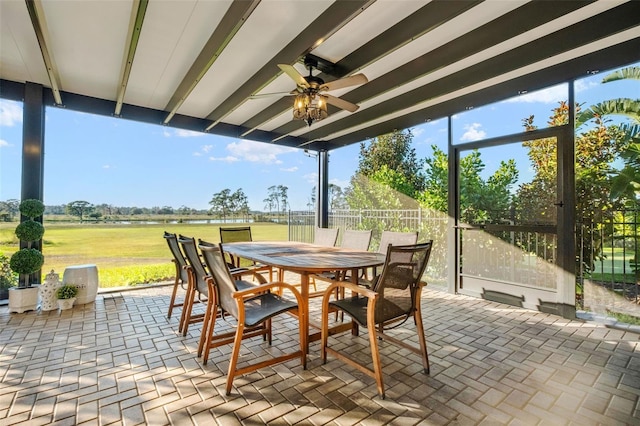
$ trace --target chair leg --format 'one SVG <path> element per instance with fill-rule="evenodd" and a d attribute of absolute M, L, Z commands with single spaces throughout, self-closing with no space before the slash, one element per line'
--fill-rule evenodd
<path fill-rule="evenodd" d="M 229 366 L 228 373 L 226 388 L 226 395 L 230 395 L 231 391 L 232 384 L 235 376 L 237 362 L 241 346 L 242 339 L 243 335 L 244 325 L 240 320 L 237 326 L 235 338 Z"/>
<path fill-rule="evenodd" d="M 176 277 L 173 288 L 171 299 L 170 298 L 168 313 L 167 318 L 170 319 L 172 314 L 173 308 L 174 307 L 180 280 L 178 275 L 176 275 Z"/>
<path fill-rule="evenodd" d="M 206 365 L 207 363 L 212 344 L 215 329 L 215 325 L 218 314 L 218 307 L 216 303 L 212 308 L 213 310 L 210 319 L 210 324 L 207 328 L 206 338 L 205 339 L 203 351 L 203 364 Z"/>
<path fill-rule="evenodd" d="M 368 322 L 367 327 L 369 336 L 373 367 L 373 369 L 377 385 L 377 389 L 381 399 L 385 399 L 384 387 L 382 373 L 381 363 L 376 328 L 373 316 L 374 314 L 373 310 L 369 310 L 367 321 Z"/>
<path fill-rule="evenodd" d="M 193 284 L 189 281 L 183 307 L 178 331 L 184 335 L 182 336 L 186 336 L 186 332 L 188 328 L 189 320 L 191 315 L 195 294 L 195 290 Z"/>
<path fill-rule="evenodd" d="M 418 308 L 414 313 L 414 319 L 416 324 L 421 353 L 422 362 L 425 374 L 429 374 L 430 370 L 426 341 L 420 309 Z"/>
<path fill-rule="evenodd" d="M 204 318 L 203 323 L 201 330 L 201 335 L 199 341 L 197 356 L 200 357 L 202 354 L 205 343 L 206 342 L 211 320 L 211 316 L 214 310 L 214 302 L 213 298 L 208 298 L 207 305 Z"/>

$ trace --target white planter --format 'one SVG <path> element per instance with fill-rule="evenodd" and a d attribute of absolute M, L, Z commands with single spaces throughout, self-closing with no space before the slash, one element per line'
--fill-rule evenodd
<path fill-rule="evenodd" d="M 31 286 L 33 287 L 22 288 L 14 287 L 9 289 L 9 312 L 14 313 L 23 313 L 27 311 L 32 311 L 37 309 L 39 300 L 39 286 Z"/>
<path fill-rule="evenodd" d="M 58 308 L 57 302 L 56 291 L 60 284 L 59 279 L 59 275 L 54 273 L 53 269 L 51 273 L 46 276 L 44 283 L 40 285 L 41 311 L 49 311 L 54 310 Z"/>
<path fill-rule="evenodd" d="M 61 310 L 65 310 L 70 309 L 73 307 L 74 303 L 76 300 L 76 298 L 72 298 L 70 299 L 57 299 L 57 304 L 59 309 Z"/>
<path fill-rule="evenodd" d="M 63 275 L 63 284 L 72 284 L 78 287 L 77 304 L 85 304 L 94 302 L 96 298 L 99 285 L 97 265 L 92 264 L 87 264 L 83 265 L 74 265 L 66 268 Z"/>

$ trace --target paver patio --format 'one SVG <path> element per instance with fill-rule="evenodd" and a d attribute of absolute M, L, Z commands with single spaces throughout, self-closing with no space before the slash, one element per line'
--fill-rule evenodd
<path fill-rule="evenodd" d="M 169 286 L 131 291 L 99 294 L 96 302 L 61 313 L 57 311 L 9 314 L 7 307 L 0 307 L 0 425 L 23 424 L 152 424 L 307 424 L 311 425 L 446 424 L 640 424 L 640 334 L 486 301 L 432 290 L 425 291 L 422 302 L 432 373 L 424 376 L 418 356 L 383 342 L 381 350 L 387 399 L 378 398 L 374 380 L 330 357 L 324 366 L 319 359 L 319 342 L 311 343 L 308 369 L 303 371 L 296 360 L 235 379 L 231 397 L 223 395 L 230 346 L 212 350 L 210 362 L 204 367 L 196 355 L 200 324 L 193 325 L 185 338 L 177 333 L 178 314 L 166 319 Z M 240 360 L 254 359 L 297 343 L 295 318 L 274 321 L 275 333 L 272 348 L 258 338 L 244 342 Z M 355 338 L 348 333 L 335 338 L 332 344 L 357 357 L 369 358 L 366 332 Z M 401 326 L 396 332 L 414 340 L 413 324 Z"/>

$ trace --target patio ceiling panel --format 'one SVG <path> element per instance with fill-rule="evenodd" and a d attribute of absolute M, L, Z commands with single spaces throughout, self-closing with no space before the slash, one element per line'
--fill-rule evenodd
<path fill-rule="evenodd" d="M 577 22 L 549 34 L 538 31 L 528 37 L 523 37 L 521 41 L 533 40 L 525 44 L 513 44 L 494 57 L 491 51 L 499 53 L 496 41 L 490 41 L 491 47 L 476 59 L 471 58 L 475 45 L 471 43 L 471 38 L 488 38 L 482 32 L 487 30 L 486 26 L 478 29 L 478 34 L 470 33 L 463 52 L 458 57 L 461 61 L 470 60 L 455 68 L 443 70 L 437 75 L 442 77 L 410 90 L 383 102 L 364 108 L 353 114 L 333 123 L 317 126 L 301 135 L 310 140 L 321 140 L 332 134 L 398 111 L 406 110 L 427 100 L 465 88 L 472 92 L 471 86 L 541 61 L 541 60 L 580 48 L 594 41 L 628 28 L 637 27 L 640 14 L 640 2 L 630 2 L 614 8 L 587 19 L 581 19 L 587 15 L 576 13 Z M 438 51 L 431 52 L 405 66 L 399 67 L 392 72 L 354 90 L 344 97 L 352 102 L 361 102 L 383 93 L 395 85 L 396 80 L 411 81 L 425 70 L 419 66 L 427 63 L 431 71 L 447 65 L 451 52 L 457 52 L 456 48 L 448 49 L 449 45 L 445 45 Z M 521 8 L 513 12 L 521 15 L 522 19 L 532 19 L 531 10 Z M 275 129 L 276 133 L 292 133 L 285 129 Z M 564 24 L 571 14 L 559 17 Z M 585 75 L 586 71 L 577 71 L 574 76 Z M 474 105 L 464 105 L 459 111 Z M 508 21 L 514 22 L 515 18 L 511 16 Z M 518 92 L 512 92 L 510 96 L 515 96 Z"/>
<path fill-rule="evenodd" d="M 121 118 L 289 146 L 329 150 L 460 111 L 516 95 L 518 90 L 532 90 L 583 76 L 589 61 L 604 70 L 640 61 L 640 49 L 624 49 L 640 39 L 640 1 L 533 1 L 363 0 L 288 0 L 220 1 L 196 0 L 148 2 L 127 83 L 124 65 L 132 44 L 130 24 L 142 0 L 71 2 L 32 0 L 0 2 L 0 97 L 16 99 L 25 81 L 44 85 L 47 105 L 56 104 L 51 90 L 59 80 L 61 105 L 68 109 L 113 116 L 119 96 L 122 101 Z M 330 107 L 328 118 L 308 126 L 291 118 L 292 96 L 253 99 L 251 95 L 294 90 L 295 84 L 277 68 L 278 63 L 294 64 L 301 74 L 306 74 L 302 61 L 307 53 L 317 57 L 321 65 L 315 74 L 327 82 L 363 71 L 370 81 L 364 85 L 337 90 L 330 94 L 361 105 L 354 114 Z M 45 23 L 44 45 L 41 52 L 34 25 Z M 49 76 L 42 57 L 48 52 L 58 71 Z M 37 21 L 30 20 L 27 5 L 42 12 Z"/>
<path fill-rule="evenodd" d="M 196 60 L 209 38 L 231 4 L 231 0 L 223 1 L 209 2 L 178 2 L 170 1 L 150 2 L 148 5 L 125 98 L 126 102 L 133 105 L 141 105 L 160 110 L 164 110 L 191 66 Z"/>

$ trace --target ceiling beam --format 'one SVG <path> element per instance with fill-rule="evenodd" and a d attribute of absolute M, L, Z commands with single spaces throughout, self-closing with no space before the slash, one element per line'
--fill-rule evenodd
<path fill-rule="evenodd" d="M 586 70 L 606 70 L 637 62 L 640 58 L 640 38 L 636 38 L 626 42 L 543 69 L 530 74 L 479 90 L 469 94 L 431 106 L 382 122 L 377 123 L 367 127 L 333 139 L 325 149 L 335 149 L 372 138 L 389 132 L 389 129 L 406 129 L 430 121 L 453 115 L 464 111 L 464 105 L 485 105 L 504 100 L 513 96 L 524 87 L 530 88 L 530 91 L 537 90 L 581 78 L 587 76 Z"/>
<path fill-rule="evenodd" d="M 234 0 L 219 24 L 216 28 L 174 93 L 165 108 L 169 113 L 163 121 L 164 125 L 170 121 L 177 111 L 236 34 L 248 19 L 260 2 L 260 0 L 247 1 L 239 0 Z"/>
<path fill-rule="evenodd" d="M 336 63 L 336 69 L 344 71 L 342 75 L 329 75 L 322 73 L 317 76 L 327 81 L 333 80 L 357 71 L 376 60 L 398 49 L 417 37 L 443 24 L 473 7 L 481 2 L 477 0 L 451 1 L 447 0 L 434 0 L 391 27 L 344 58 Z M 244 127 L 255 128 L 281 114 L 292 106 L 291 97 L 282 97 L 243 124 Z M 286 128 L 278 128 L 275 132 L 284 135 L 289 133 Z M 304 124 L 300 121 L 292 122 L 291 128 L 295 129 Z"/>
<path fill-rule="evenodd" d="M 132 9 L 127 38 L 129 46 L 124 56 L 115 110 L 113 115 L 119 116 L 122 108 L 127 86 L 137 47 L 144 19 L 148 4 L 148 0 L 133 0 Z"/>
<path fill-rule="evenodd" d="M 629 2 L 520 46 L 412 90 L 323 126 L 318 127 L 305 134 L 309 140 L 324 139 L 329 135 L 360 124 L 410 107 L 416 104 L 492 78 L 571 50 L 608 36 L 638 25 L 637 16 L 640 16 L 640 2 Z M 399 81 L 410 81 L 436 70 L 481 50 L 482 43 L 475 43 L 471 39 L 465 40 L 473 46 L 471 50 L 455 45 L 456 40 L 414 60 L 381 77 L 346 94 L 343 98 L 351 102 L 358 103 L 399 86 Z M 496 23 L 492 22 L 472 33 L 476 40 L 492 40 Z M 514 10 L 521 13 L 520 17 L 523 21 L 536 19 L 530 10 L 521 8 Z M 543 3 L 537 5 L 538 14 L 543 14 L 544 10 L 554 9 L 565 2 L 551 3 L 546 8 Z M 513 29 L 516 16 L 504 17 Z M 274 133 L 282 133 L 281 129 L 274 129 Z"/>
<path fill-rule="evenodd" d="M 42 56 L 48 76 L 55 103 L 61 106 L 62 100 L 60 92 L 60 82 L 58 70 L 54 59 L 49 49 L 50 43 L 50 38 L 41 0 L 26 0 L 26 5 L 35 34 L 37 38 Z"/>
<path fill-rule="evenodd" d="M 328 8 L 299 34 L 285 47 L 281 50 L 258 71 L 238 88 L 235 92 L 221 103 L 218 107 L 208 114 L 207 119 L 214 122 L 206 128 L 209 130 L 246 101 L 251 95 L 259 91 L 281 74 L 277 64 L 293 64 L 301 57 L 319 45 L 320 41 L 326 39 L 372 4 L 376 0 L 353 0 L 351 1 L 337 1 Z"/>

